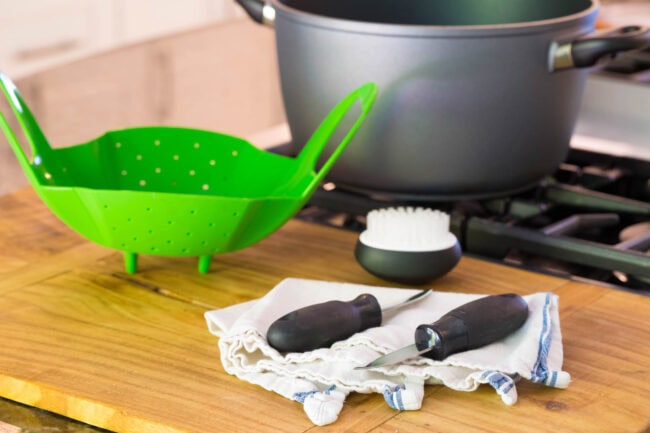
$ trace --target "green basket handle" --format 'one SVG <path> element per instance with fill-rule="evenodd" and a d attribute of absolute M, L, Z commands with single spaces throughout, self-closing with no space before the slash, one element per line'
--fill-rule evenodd
<path fill-rule="evenodd" d="M 35 119 L 31 111 L 20 94 L 17 88 L 10 78 L 0 71 L 0 87 L 15 115 L 29 143 L 31 150 L 33 156 L 40 154 L 46 154 L 53 151 L 49 143 Z M 2 128 L 19 160 L 28 160 L 22 147 L 3 116 L 0 121 Z"/>
<path fill-rule="evenodd" d="M 305 169 L 314 170 L 318 159 L 328 143 L 335 130 L 351 108 L 359 100 L 361 107 L 361 112 L 356 121 L 334 151 L 323 165 L 310 185 L 309 190 L 313 189 L 319 184 L 343 151 L 356 132 L 374 104 L 378 91 L 377 85 L 371 82 L 363 85 L 352 92 L 334 107 L 312 135 L 297 158 L 302 173 Z"/>
<path fill-rule="evenodd" d="M 19 162 L 24 170 L 31 171 L 30 164 L 16 136 L 10 126 L 4 115 L 0 111 L 0 128 L 4 133 Z"/>
<path fill-rule="evenodd" d="M 10 146 L 14 152 L 20 165 L 28 179 L 33 185 L 37 185 L 38 181 L 32 169 L 30 162 L 27 157 L 22 146 L 3 113 L 0 112 L 0 128 L 4 133 Z M 10 101 L 10 106 L 14 107 L 4 82 L 2 80 L 7 77 L 0 71 L 0 84 L 5 94 Z"/>

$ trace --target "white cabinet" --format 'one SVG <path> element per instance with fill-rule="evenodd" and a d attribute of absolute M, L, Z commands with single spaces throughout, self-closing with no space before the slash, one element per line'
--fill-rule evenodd
<path fill-rule="evenodd" d="M 241 15 L 239 8 L 233 0 L 0 0 L 0 69 L 14 79 L 116 47 L 194 28 Z"/>
<path fill-rule="evenodd" d="M 234 0 L 169 0 L 165 1 L 155 0 L 113 0 L 116 7 L 116 36 L 122 42 L 133 42 L 158 36 L 162 34 L 182 31 L 233 17 L 235 13 L 236 7 Z"/>
<path fill-rule="evenodd" d="M 99 0 L 30 0 L 22 1 L 0 0 L 0 69 L 13 77 L 18 77 L 37 70 L 41 70 L 58 63 L 62 63 L 109 46 L 112 39 L 112 22 L 102 18 L 111 15 L 112 6 L 110 2 Z"/>

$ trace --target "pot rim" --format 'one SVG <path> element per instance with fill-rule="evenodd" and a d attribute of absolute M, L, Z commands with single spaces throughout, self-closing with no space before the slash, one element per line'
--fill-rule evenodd
<path fill-rule="evenodd" d="M 483 25 L 437 25 L 403 24 L 369 22 L 325 16 L 303 11 L 286 5 L 280 0 L 266 0 L 270 5 L 285 18 L 299 23 L 331 30 L 338 30 L 355 33 L 363 33 L 388 36 L 433 37 L 439 36 L 446 37 L 452 36 L 465 37 L 473 37 L 489 35 L 493 36 L 517 34 L 540 33 L 553 29 L 572 25 L 578 21 L 590 18 L 594 19 L 600 7 L 599 0 L 590 0 L 590 6 L 579 12 L 559 17 L 541 20 L 512 23 Z"/>

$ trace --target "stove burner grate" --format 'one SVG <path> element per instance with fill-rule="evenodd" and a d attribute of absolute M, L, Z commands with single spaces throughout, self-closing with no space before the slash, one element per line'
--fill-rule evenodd
<path fill-rule="evenodd" d="M 426 203 L 382 196 L 373 197 L 341 189 L 330 183 L 315 193 L 307 206 L 297 215 L 300 219 L 359 232 L 365 228 L 365 215 L 372 209 L 394 206 L 425 206 L 442 210 L 452 215 L 451 229 L 460 241 L 465 253 L 539 271 L 572 278 L 593 280 L 610 285 L 641 290 L 650 295 L 650 202 L 650 164 L 579 151 L 550 178 L 535 188 L 510 197 L 456 202 L 436 202 Z"/>

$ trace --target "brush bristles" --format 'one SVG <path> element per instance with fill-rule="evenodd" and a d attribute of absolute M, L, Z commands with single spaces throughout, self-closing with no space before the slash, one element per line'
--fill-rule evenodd
<path fill-rule="evenodd" d="M 432 251 L 452 247 L 456 241 L 455 236 L 449 231 L 450 221 L 449 215 L 441 211 L 425 208 L 399 207 L 374 210 L 367 214 L 367 227 L 361 236 L 361 241 L 366 245 L 388 250 L 403 251 Z"/>

